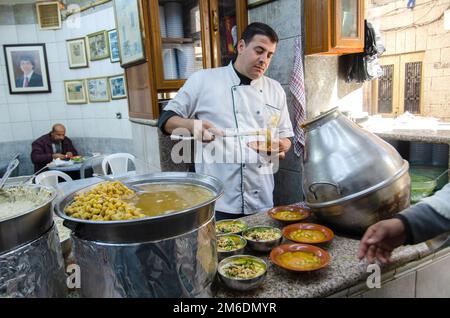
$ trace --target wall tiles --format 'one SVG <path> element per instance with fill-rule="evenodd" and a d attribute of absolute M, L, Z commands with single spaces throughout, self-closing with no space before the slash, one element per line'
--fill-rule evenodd
<path fill-rule="evenodd" d="M 68 119 L 82 119 L 83 117 L 83 116 L 80 105 L 66 105 L 65 107 L 66 111 L 66 115 Z"/>
<path fill-rule="evenodd" d="M 56 43 L 42 42 L 45 43 L 46 43 L 46 50 L 48 63 L 52 63 L 59 62 L 57 46 Z M 52 79 L 51 79 L 52 81 L 54 80 Z"/>
<path fill-rule="evenodd" d="M 53 63 L 48 63 L 48 68 L 50 76 L 51 82 L 54 83 L 54 82 L 56 83 L 52 85 L 54 86 L 59 85 L 59 83 L 57 85 L 56 82 L 62 82 L 63 81 L 62 74 L 60 71 L 58 62 L 51 62 Z M 53 94 L 53 90 L 52 88 L 52 92 Z"/>
<path fill-rule="evenodd" d="M 49 102 L 47 103 L 50 117 L 51 120 L 63 120 L 67 119 L 67 116 L 64 102 Z"/>
<path fill-rule="evenodd" d="M 48 108 L 47 103 L 43 102 L 39 102 L 41 103 L 36 103 L 28 104 L 28 107 L 31 121 L 37 121 L 48 120 L 50 117 Z"/>
<path fill-rule="evenodd" d="M 0 142 L 7 142 L 13 140 L 13 138 L 11 128 L 11 124 L 9 123 L 0 123 Z"/>
<path fill-rule="evenodd" d="M 51 95 L 51 93 L 41 93 L 37 94 L 31 94 L 17 95 L 15 96 L 20 96 L 25 98 L 28 103 L 41 102 L 47 102 L 49 98 Z M 53 91 L 53 88 L 52 89 Z"/>
<path fill-rule="evenodd" d="M 0 45 L 5 44 L 14 44 L 18 42 L 16 31 L 16 26 L 14 25 L 0 25 Z"/>
<path fill-rule="evenodd" d="M 37 17 L 36 8 L 34 4 L 17 4 L 12 7 L 13 9 L 15 24 L 20 25 L 25 25 L 36 24 L 37 22 Z"/>
<path fill-rule="evenodd" d="M 0 25 L 14 25 L 15 23 L 13 8 L 12 6 L 8 5 L 0 5 Z"/>
<path fill-rule="evenodd" d="M 11 123 L 24 122 L 28 122 L 31 120 L 29 111 L 27 103 L 23 103 L 19 104 L 9 104 L 9 109 L 10 119 Z"/>
<path fill-rule="evenodd" d="M 65 97 L 64 86 L 63 82 L 56 82 L 52 83 L 52 90 L 51 94 L 46 94 L 46 100 L 49 102 L 55 102 L 57 101 L 67 105 L 65 101 Z"/>
<path fill-rule="evenodd" d="M 49 133 L 50 132 L 53 125 L 51 121 L 47 120 L 36 120 L 31 122 L 32 126 L 32 131 L 33 135 L 32 135 L 34 140 L 40 137 L 45 134 Z"/>
<path fill-rule="evenodd" d="M 268 4 L 268 12 L 271 12 L 268 16 L 268 23 L 277 33 L 280 39 L 284 39 L 295 36 L 300 34 L 302 28 L 301 19 L 303 13 L 301 9 L 301 5 L 300 0 L 286 0 L 282 1 L 275 1 Z"/>
<path fill-rule="evenodd" d="M 39 31 L 37 35 L 39 44 L 40 43 L 46 43 L 47 45 L 51 43 L 55 43 L 56 42 L 55 31 L 53 30 L 40 30 L 38 26 L 38 28 Z"/>
<path fill-rule="evenodd" d="M 9 94 L 9 89 L 8 87 L 8 92 L 6 96 L 7 102 L 9 104 L 26 103 L 28 102 L 27 95 L 28 94 Z M 32 94 L 30 95 L 34 95 L 36 94 Z"/>
<path fill-rule="evenodd" d="M 0 85 L 0 104 L 5 104 L 7 103 L 7 99 L 6 97 L 7 91 L 9 95 L 9 93 L 8 89 L 6 85 Z"/>
<path fill-rule="evenodd" d="M 5 104 L 0 104 L 0 124 L 10 123 L 9 111 L 8 106 Z"/>
<path fill-rule="evenodd" d="M 450 256 L 447 256 L 417 271 L 416 297 L 421 298 L 428 297 L 435 298 L 446 298 L 450 297 L 450 290 L 449 286 L 450 278 L 450 271 L 448 270 L 450 265 Z"/>
<path fill-rule="evenodd" d="M 31 124 L 32 123 L 28 121 L 28 122 L 11 123 L 11 128 L 13 136 L 13 141 L 29 140 L 31 135 L 32 136 L 33 136 L 33 132 Z"/>
<path fill-rule="evenodd" d="M 70 138 L 74 137 L 81 138 L 85 136 L 84 129 L 83 121 L 81 120 L 77 120 L 69 119 L 71 120 L 67 120 L 67 125 L 66 130 L 67 128 L 67 135 L 71 137 Z"/>
<path fill-rule="evenodd" d="M 16 29 L 17 37 L 19 41 L 18 43 L 26 43 L 24 44 L 38 43 L 38 41 L 36 29 L 36 25 L 34 24 L 23 24 L 21 25 L 16 25 Z"/>

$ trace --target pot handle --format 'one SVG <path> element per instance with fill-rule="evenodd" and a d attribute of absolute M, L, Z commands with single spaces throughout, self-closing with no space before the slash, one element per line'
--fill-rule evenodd
<path fill-rule="evenodd" d="M 336 183 L 326 181 L 323 181 L 319 182 L 315 182 L 311 184 L 310 185 L 308 189 L 314 196 L 317 201 L 317 195 L 315 190 L 313 190 L 313 186 L 322 184 L 334 186 L 336 189 L 338 195 L 341 195 L 341 191 L 339 185 Z"/>

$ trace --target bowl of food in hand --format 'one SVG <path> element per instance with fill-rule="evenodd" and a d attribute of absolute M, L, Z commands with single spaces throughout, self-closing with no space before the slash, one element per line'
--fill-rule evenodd
<path fill-rule="evenodd" d="M 230 256 L 241 254 L 244 250 L 247 243 L 246 239 L 239 235 L 235 234 L 224 234 L 217 236 L 217 249 L 219 260 L 223 259 Z"/>
<path fill-rule="evenodd" d="M 247 245 L 252 249 L 259 252 L 267 252 L 281 243 L 282 239 L 282 232 L 277 228 L 269 226 L 255 226 L 243 231 L 242 235 L 247 241 Z"/>
<path fill-rule="evenodd" d="M 305 244 L 283 244 L 273 249 L 270 254 L 270 258 L 273 263 L 280 267 L 291 271 L 300 272 L 314 271 L 326 267 L 329 263 L 331 258 L 328 252 L 316 246 Z"/>
<path fill-rule="evenodd" d="M 85 159 L 81 156 L 74 156 L 70 159 L 75 163 L 82 163 L 84 160 Z"/>
<path fill-rule="evenodd" d="M 232 289 L 242 291 L 250 290 L 256 288 L 262 284 L 267 272 L 267 264 L 261 259 L 257 257 L 249 255 L 236 255 L 223 259 L 218 266 L 218 274 L 220 279 L 224 285 Z"/>
<path fill-rule="evenodd" d="M 334 234 L 332 230 L 324 226 L 316 224 L 308 223 L 296 223 L 284 227 L 282 231 L 285 238 L 294 242 L 300 243 L 313 244 L 317 244 L 326 243 L 330 242 L 333 238 Z"/>
<path fill-rule="evenodd" d="M 217 235 L 226 234 L 239 234 L 248 227 L 246 223 L 240 220 L 228 219 L 223 220 L 217 221 L 215 226 Z"/>
<path fill-rule="evenodd" d="M 288 205 L 286 206 L 280 206 L 272 208 L 268 212 L 269 217 L 275 220 L 285 223 L 293 223 L 301 221 L 309 217 L 311 213 L 308 208 L 294 205 Z"/>

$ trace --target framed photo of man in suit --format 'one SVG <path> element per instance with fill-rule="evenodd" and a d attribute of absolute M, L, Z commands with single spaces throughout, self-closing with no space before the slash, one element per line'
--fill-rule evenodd
<path fill-rule="evenodd" d="M 51 88 L 47 60 L 45 44 L 25 44 L 3 45 L 10 94 L 39 93 L 47 93 L 51 92 Z"/>

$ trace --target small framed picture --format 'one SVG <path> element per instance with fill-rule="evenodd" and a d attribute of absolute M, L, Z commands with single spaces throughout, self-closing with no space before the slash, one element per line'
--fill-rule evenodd
<path fill-rule="evenodd" d="M 119 62 L 120 60 L 119 48 L 118 43 L 118 39 L 117 30 L 115 29 L 108 31 L 108 36 L 110 55 L 110 59 L 112 63 Z"/>
<path fill-rule="evenodd" d="M 10 94 L 43 93 L 47 93 L 51 92 L 50 80 L 48 68 L 45 44 L 15 44 L 11 45 L 3 45 L 8 82 Z"/>
<path fill-rule="evenodd" d="M 69 104 L 83 104 L 87 103 L 87 98 L 85 85 L 85 81 L 82 79 L 78 80 L 68 80 L 64 81 L 65 94 L 66 98 L 66 103 Z"/>
<path fill-rule="evenodd" d="M 124 67 L 134 65 L 145 62 L 146 58 L 144 45 L 142 35 L 143 33 L 142 28 L 143 22 L 141 0 L 114 0 L 113 3 L 118 34 L 118 38 L 121 66 Z"/>
<path fill-rule="evenodd" d="M 87 84 L 87 88 L 88 96 L 90 102 L 106 102 L 110 101 L 110 94 L 108 84 L 108 78 L 106 77 L 98 77 L 96 78 L 90 78 L 86 80 Z"/>
<path fill-rule="evenodd" d="M 88 60 L 86 50 L 86 43 L 85 38 L 79 38 L 75 39 L 71 39 L 66 41 L 67 49 L 68 56 L 69 68 L 73 69 L 78 68 L 84 68 L 88 67 Z"/>
<path fill-rule="evenodd" d="M 249 8 L 253 8 L 266 3 L 273 1 L 274 0 L 247 0 L 247 7 Z"/>
<path fill-rule="evenodd" d="M 114 101 L 114 99 L 119 99 L 126 98 L 127 94 L 125 76 L 122 74 L 123 75 L 112 76 L 108 78 L 109 80 L 109 85 L 111 92 L 111 97 Z"/>
<path fill-rule="evenodd" d="M 87 35 L 88 43 L 88 48 L 90 60 L 93 61 L 108 58 L 110 54 L 109 49 L 108 38 L 107 31 L 103 30 L 98 32 Z"/>

